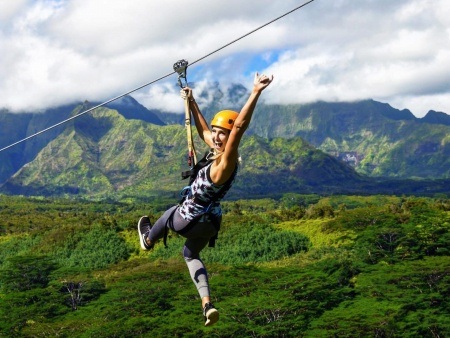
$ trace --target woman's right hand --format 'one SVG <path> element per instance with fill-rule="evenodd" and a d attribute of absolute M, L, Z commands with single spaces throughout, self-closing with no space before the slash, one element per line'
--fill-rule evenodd
<path fill-rule="evenodd" d="M 192 89 L 188 87 L 184 87 L 186 88 L 181 89 L 180 94 L 181 96 L 184 100 L 187 99 L 190 101 L 194 101 Z"/>

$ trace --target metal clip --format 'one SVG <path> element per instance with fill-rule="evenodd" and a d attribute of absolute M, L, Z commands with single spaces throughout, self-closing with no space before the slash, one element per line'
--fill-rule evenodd
<path fill-rule="evenodd" d="M 183 59 L 178 61 L 173 65 L 173 67 L 174 71 L 178 73 L 178 83 L 181 88 L 187 87 L 187 77 L 186 77 L 188 62 L 188 61 Z M 184 85 L 181 80 L 182 79 L 186 80 L 185 81 Z"/>

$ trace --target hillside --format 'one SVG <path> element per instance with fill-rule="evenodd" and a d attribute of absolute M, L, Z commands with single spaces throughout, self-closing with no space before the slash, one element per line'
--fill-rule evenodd
<path fill-rule="evenodd" d="M 245 200 L 224 203 L 224 218 L 216 247 L 202 250 L 202 257 L 208 269 L 213 300 L 220 313 L 220 321 L 214 327 L 204 327 L 198 295 L 180 252 L 184 239 L 170 233 L 167 249 L 159 242 L 151 252 L 140 250 L 136 227 L 137 218 L 146 213 L 154 220 L 164 209 L 164 202 L 149 204 L 102 202 L 78 202 L 71 200 L 0 196 L 0 337 L 200 337 L 205 336 L 234 337 L 448 337 L 450 333 L 449 303 L 450 291 L 450 203 L 449 199 L 383 196 L 331 196 L 323 199 L 316 195 L 285 194 L 281 199 Z"/>
<path fill-rule="evenodd" d="M 155 182 L 152 186 L 158 187 L 157 179 L 163 174 L 169 174 L 173 171 L 169 166 L 179 167 L 176 159 L 181 157 L 179 144 L 184 140 L 184 129 L 179 126 L 158 127 L 139 120 L 127 120 L 116 111 L 105 108 L 100 108 L 89 115 L 85 115 L 68 123 L 64 131 L 41 150 L 35 159 L 22 168 L 4 185 L 3 189 L 14 194 L 33 194 L 56 195 L 61 193 L 100 196 L 120 190 L 144 179 L 151 173 L 152 177 Z"/>
<path fill-rule="evenodd" d="M 10 144 L 49 127 L 69 117 L 75 107 L 72 105 L 65 106 L 41 112 L 15 114 L 4 110 L 0 112 L 0 146 L 4 147 Z M 31 140 L 19 144 L 1 153 L 0 154 L 0 184 L 6 180 L 24 165 L 35 158 L 42 148 L 62 132 L 65 127 L 56 127 Z"/>
<path fill-rule="evenodd" d="M 96 103 L 85 102 L 81 104 L 72 104 L 54 108 L 39 112 L 11 113 L 6 110 L 0 110 L 0 147 L 5 147 L 28 136 L 46 129 L 71 117 L 93 107 Z M 66 129 L 66 125 L 62 125 L 51 129 L 40 135 L 0 153 L 0 184 L 7 180 L 23 166 L 35 159 L 37 155 L 45 146 Z M 120 110 L 123 117 L 130 119 L 138 119 L 156 125 L 165 125 L 155 113 L 147 109 L 141 105 L 131 97 L 128 96 L 119 100 L 110 103 L 108 107 Z"/>
<path fill-rule="evenodd" d="M 360 174 L 375 177 L 386 177 L 406 179 L 417 178 L 427 179 L 450 178 L 450 115 L 431 110 L 422 118 L 416 118 L 408 109 L 398 110 L 388 104 L 370 100 L 350 102 L 316 102 L 308 104 L 270 105 L 260 102 L 248 132 L 266 138 L 280 137 L 285 138 L 300 137 L 315 147 L 351 165 Z M 216 95 L 210 104 L 204 106 L 203 111 L 209 121 L 213 114 L 224 107 L 239 110 L 243 101 L 248 94 L 245 88 L 240 85 L 233 85 L 226 94 L 214 86 Z M 182 123 L 182 116 L 173 114 L 157 114 L 168 123 Z M 203 97 L 208 95 L 205 91 L 197 94 L 201 102 Z M 212 98 L 207 98 L 203 102 L 210 102 Z"/>

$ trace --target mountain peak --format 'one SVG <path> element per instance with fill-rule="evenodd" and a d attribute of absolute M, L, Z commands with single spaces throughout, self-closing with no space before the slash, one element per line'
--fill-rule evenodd
<path fill-rule="evenodd" d="M 438 112 L 433 110 L 430 110 L 420 121 L 422 122 L 434 124 L 441 124 L 445 125 L 450 126 L 450 115 L 447 114 L 442 112 Z"/>
<path fill-rule="evenodd" d="M 166 124 L 157 116 L 155 112 L 148 109 L 142 105 L 131 96 L 127 95 L 107 104 L 106 107 L 117 110 L 123 116 L 127 119 L 133 119 L 142 120 L 146 122 L 161 126 Z"/>

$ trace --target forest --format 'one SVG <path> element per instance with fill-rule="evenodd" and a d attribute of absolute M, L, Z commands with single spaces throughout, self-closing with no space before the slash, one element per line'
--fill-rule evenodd
<path fill-rule="evenodd" d="M 288 193 L 276 199 L 232 200 L 223 202 L 224 218 L 215 248 L 207 248 L 201 253 L 209 274 L 213 302 L 220 312 L 220 321 L 212 327 L 204 327 L 199 299 L 181 254 L 183 238 L 170 232 L 166 248 L 160 242 L 149 252 L 140 249 L 136 228 L 139 217 L 146 214 L 154 221 L 173 201 L 132 202 L 92 201 L 0 195 L 0 337 L 365 337 L 448 337 L 450 333 L 450 202 L 446 194 L 431 197 L 379 195 L 365 196 L 320 196 Z"/>

